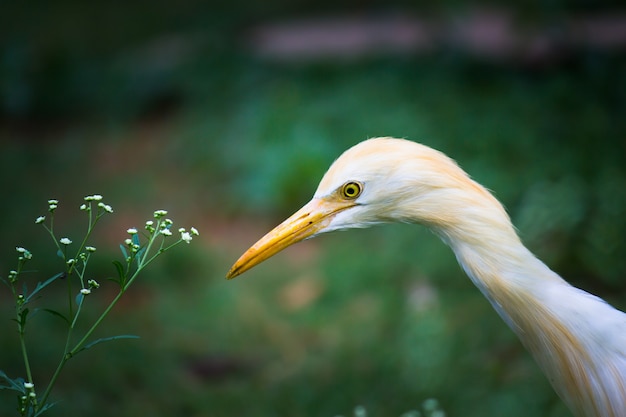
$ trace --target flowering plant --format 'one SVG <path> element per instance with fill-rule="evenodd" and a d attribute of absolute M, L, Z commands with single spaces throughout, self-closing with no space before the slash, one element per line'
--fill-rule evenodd
<path fill-rule="evenodd" d="M 21 278 L 25 264 L 33 259 L 33 254 L 24 247 L 16 247 L 18 258 L 16 269 L 9 271 L 6 278 L 0 277 L 12 293 L 15 306 L 15 321 L 24 365 L 25 377 L 10 378 L 6 373 L 0 370 L 0 388 L 17 392 L 18 398 L 17 410 L 20 416 L 34 417 L 40 415 L 55 404 L 49 402 L 50 393 L 66 363 L 77 354 L 99 343 L 124 338 L 137 338 L 130 335 L 120 335 L 92 340 L 93 333 L 137 277 L 149 264 L 166 251 L 183 242 L 190 243 L 199 232 L 192 226 L 189 231 L 183 228 L 178 229 L 180 236 L 178 240 L 171 239 L 173 222 L 167 217 L 167 210 L 155 210 L 153 218 L 145 223 L 145 230 L 141 232 L 135 227 L 126 230 L 129 236 L 120 247 L 124 259 L 113 261 L 117 276 L 111 279 L 118 284 L 118 293 L 83 334 L 77 334 L 77 325 L 88 296 L 101 285 L 87 275 L 87 265 L 97 249 L 88 244 L 95 226 L 103 216 L 113 213 L 112 207 L 102 202 L 102 195 L 89 195 L 79 209 L 87 213 L 88 220 L 86 233 L 75 250 L 71 250 L 74 241 L 67 237 L 57 238 L 54 228 L 54 214 L 59 204 L 58 200 L 48 200 L 48 216 L 38 216 L 34 223 L 42 225 L 51 237 L 63 264 L 63 271 L 54 275 L 43 282 L 38 282 L 33 289 L 29 291 L 26 280 Z M 36 386 L 30 364 L 25 335 L 28 323 L 33 314 L 29 315 L 33 301 L 41 295 L 41 291 L 59 279 L 64 279 L 67 287 L 67 306 L 65 311 L 41 309 L 63 319 L 67 326 L 67 335 L 61 358 L 54 372 L 41 391 L 36 390 Z"/>

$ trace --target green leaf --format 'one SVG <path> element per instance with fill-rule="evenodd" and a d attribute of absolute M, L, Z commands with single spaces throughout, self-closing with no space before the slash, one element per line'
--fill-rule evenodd
<path fill-rule="evenodd" d="M 137 264 L 137 268 L 141 267 L 140 266 L 140 263 L 144 254 L 146 250 L 146 247 L 144 246 L 137 252 L 135 256 Z"/>
<path fill-rule="evenodd" d="M 7 374 L 0 369 L 0 389 L 4 389 L 13 390 L 21 393 L 25 393 L 24 384 L 24 379 L 19 377 L 14 379 L 9 378 Z M 4 384 L 2 381 L 3 379 L 5 382 Z"/>
<path fill-rule="evenodd" d="M 139 247 L 140 243 L 140 242 L 138 234 L 133 234 L 132 236 L 132 240 L 133 244 L 138 245 Z"/>
<path fill-rule="evenodd" d="M 121 244 L 119 245 L 122 253 L 124 257 L 124 259 L 127 259 L 129 257 L 125 246 Z"/>
<path fill-rule="evenodd" d="M 84 299 L 84 293 L 83 295 L 80 291 L 76 296 L 75 301 L 78 307 L 79 306 L 82 304 L 82 303 Z"/>
<path fill-rule="evenodd" d="M 114 336 L 102 338 L 96 340 L 85 345 L 78 351 L 75 353 L 78 353 L 88 349 L 100 343 L 114 340 L 123 339 L 138 339 L 139 337 L 140 336 L 132 335 L 116 335 L 118 336 Z"/>
<path fill-rule="evenodd" d="M 51 277 L 42 283 L 43 282 L 38 282 L 37 285 L 31 294 L 30 294 L 25 298 L 25 302 L 29 302 L 32 298 L 35 295 L 44 288 L 46 287 L 56 280 L 60 278 L 64 278 L 67 274 L 64 272 L 60 272 Z"/>
<path fill-rule="evenodd" d="M 29 312 L 29 308 L 25 308 L 20 312 L 19 316 L 19 320 L 18 322 L 22 328 L 22 329 L 25 327 L 26 323 L 27 316 Z"/>
<path fill-rule="evenodd" d="M 53 315 L 62 319 L 69 325 L 70 325 L 70 323 L 69 319 L 62 314 L 54 310 L 53 310 L 45 308 L 41 310 L 48 312 Z"/>
<path fill-rule="evenodd" d="M 118 276 L 118 280 L 116 281 L 121 287 L 125 281 L 125 270 L 124 266 L 121 262 L 117 261 L 113 261 L 113 263 L 116 269 Z"/>
<path fill-rule="evenodd" d="M 52 403 L 49 403 L 45 405 L 37 412 L 32 416 L 35 417 L 42 415 L 45 411 L 46 411 L 58 403 L 56 402 Z"/>

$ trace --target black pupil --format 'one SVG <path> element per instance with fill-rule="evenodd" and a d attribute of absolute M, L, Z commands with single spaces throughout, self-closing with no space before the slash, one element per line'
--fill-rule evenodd
<path fill-rule="evenodd" d="M 357 191 L 357 187 L 355 185 L 351 184 L 346 187 L 346 195 L 348 196 L 352 196 L 356 195 Z"/>

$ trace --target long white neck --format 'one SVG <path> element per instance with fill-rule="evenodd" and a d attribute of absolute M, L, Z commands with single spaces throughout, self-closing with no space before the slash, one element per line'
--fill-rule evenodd
<path fill-rule="evenodd" d="M 429 224 L 453 250 L 462 267 L 532 354 L 561 398 L 579 416 L 626 416 L 626 315 L 610 306 L 602 300 L 568 284 L 533 255 L 520 241 L 502 207 L 484 188 L 479 194 L 470 196 L 474 204 L 467 204 L 456 197 L 454 221 Z"/>

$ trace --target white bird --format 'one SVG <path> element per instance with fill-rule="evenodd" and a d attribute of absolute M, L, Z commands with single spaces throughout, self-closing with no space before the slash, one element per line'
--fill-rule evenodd
<path fill-rule="evenodd" d="M 463 269 L 529 351 L 545 374 L 556 392 L 577 417 L 626 417 L 626 315 L 599 298 L 569 284 L 533 255 L 521 242 L 503 206 L 482 186 L 471 179 L 455 162 L 439 151 L 411 141 L 391 138 L 375 138 L 359 143 L 342 154 L 332 165 L 322 179 L 311 201 L 262 238 L 240 257 L 227 274 L 227 278 L 233 278 L 292 244 L 325 232 L 343 229 L 368 227 L 375 224 L 390 222 L 419 223 L 433 230 L 454 252 Z"/>

